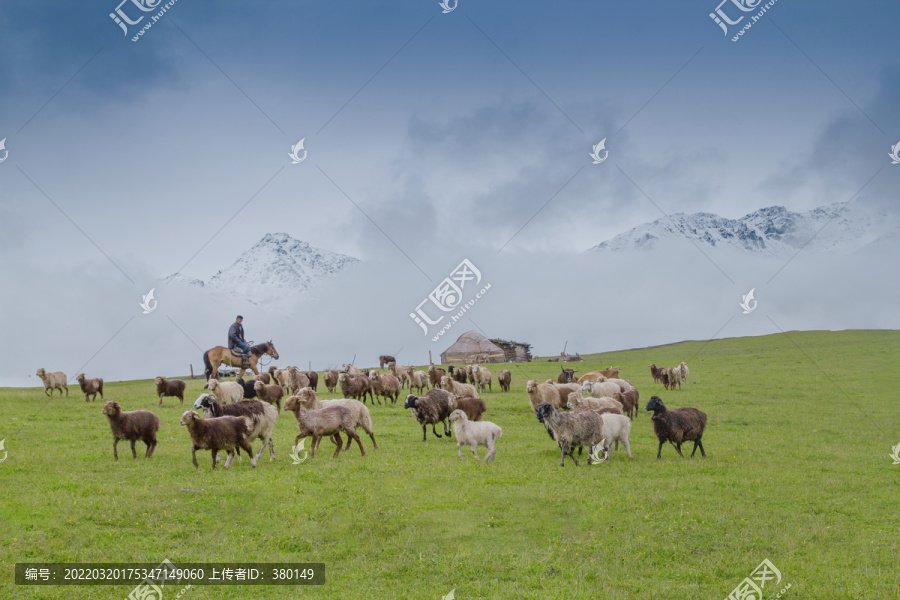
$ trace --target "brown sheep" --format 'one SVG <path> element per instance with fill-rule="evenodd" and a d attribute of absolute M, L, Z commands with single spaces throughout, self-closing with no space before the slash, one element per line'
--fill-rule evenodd
<path fill-rule="evenodd" d="M 431 385 L 432 389 L 439 387 L 441 382 L 441 378 L 446 375 L 446 371 L 440 368 L 436 368 L 434 365 L 430 365 L 428 369 L 428 373 L 429 381 Z"/>
<path fill-rule="evenodd" d="M 93 401 L 96 399 L 96 395 L 99 393 L 102 401 L 104 399 L 103 392 L 103 379 L 101 378 L 86 379 L 84 373 L 81 373 L 76 376 L 76 379 L 79 383 L 82 391 L 85 395 L 85 401 Z"/>
<path fill-rule="evenodd" d="M 300 391 L 299 395 L 290 397 L 285 403 L 284 410 L 290 410 L 295 412 L 295 418 L 297 414 L 297 406 L 301 404 L 308 409 L 318 409 L 333 405 L 339 405 L 350 409 L 354 416 L 354 428 L 362 427 L 372 440 L 373 446 L 377 449 L 377 443 L 374 436 L 370 412 L 366 406 L 358 400 L 344 398 L 321 401 L 314 390 L 307 388 Z M 352 440 L 348 438 L 345 450 L 349 450 Z"/>
<path fill-rule="evenodd" d="M 284 395 L 284 389 L 280 386 L 276 384 L 267 385 L 258 380 L 254 385 L 257 397 L 261 400 L 277 406 L 278 410 L 281 411 L 281 400 Z"/>
<path fill-rule="evenodd" d="M 339 373 L 335 370 L 326 370 L 324 374 L 324 381 L 328 392 L 334 392 L 338 384 L 338 379 Z"/>
<path fill-rule="evenodd" d="M 368 394 L 374 403 L 374 398 L 370 387 L 369 380 L 361 375 L 353 376 L 346 373 L 340 373 L 338 379 L 341 390 L 341 394 L 346 398 L 351 398 L 359 400 L 365 403 Z"/>
<path fill-rule="evenodd" d="M 451 412 L 457 409 L 462 410 L 470 421 L 480 421 L 482 415 L 487 409 L 485 401 L 481 398 L 469 397 L 458 398 L 454 397 L 450 403 L 450 408 Z"/>
<path fill-rule="evenodd" d="M 161 376 L 159 376 L 154 379 L 156 385 L 159 402 L 160 407 L 162 404 L 162 397 L 167 396 L 178 397 L 182 406 L 184 401 L 184 394 L 186 387 L 186 382 L 178 379 L 168 380 Z"/>
<path fill-rule="evenodd" d="M 654 382 L 660 382 L 660 369 L 655 363 L 651 363 L 649 366 L 652 378 Z"/>
<path fill-rule="evenodd" d="M 308 387 L 310 387 L 313 391 L 317 391 L 317 388 L 319 376 L 317 372 L 311 371 L 306 373 L 309 383 Z"/>
<path fill-rule="evenodd" d="M 257 459 L 253 452 L 249 439 L 252 428 L 251 420 L 245 416 L 225 416 L 205 419 L 191 409 L 183 413 L 180 424 L 187 427 L 193 443 L 192 454 L 192 461 L 195 467 L 199 467 L 196 457 L 196 450 L 201 449 L 211 449 L 212 461 L 212 469 L 216 468 L 218 450 L 224 450 L 229 454 L 224 466 L 229 469 L 234 457 L 234 449 L 239 448 L 245 450 L 250 457 L 252 466 L 256 467 Z"/>
<path fill-rule="evenodd" d="M 638 415 L 639 411 L 639 392 L 635 389 L 626 392 L 614 394 L 613 398 L 618 401 L 623 405 L 624 413 L 632 419 Z"/>
<path fill-rule="evenodd" d="M 294 442 L 294 447 L 302 439 L 308 436 L 312 436 L 312 442 L 310 458 L 314 458 L 315 452 L 323 436 L 330 438 L 337 445 L 333 458 L 337 457 L 342 449 L 342 440 L 339 432 L 347 433 L 348 437 L 356 441 L 361 451 L 361 455 L 365 457 L 365 452 L 360 439 L 354 428 L 355 424 L 353 412 L 345 406 L 333 405 L 318 409 L 306 409 L 303 405 L 298 403 L 295 413 L 299 432 Z M 348 449 L 350 445 L 348 441 Z"/>
<path fill-rule="evenodd" d="M 396 359 L 392 356 L 388 355 L 380 355 L 379 360 L 380 368 L 384 368 L 392 362 L 396 363 Z"/>
<path fill-rule="evenodd" d="M 136 457 L 135 443 L 139 439 L 145 443 L 147 447 L 145 457 L 150 458 L 157 444 L 157 432 L 160 426 L 160 419 L 150 411 L 143 410 L 129 411 L 123 411 L 117 401 L 106 401 L 101 413 L 107 416 L 114 439 L 113 447 L 115 460 L 118 460 L 117 449 L 118 440 L 130 440 L 134 460 Z"/>
<path fill-rule="evenodd" d="M 607 377 L 602 374 L 601 371 L 591 371 L 577 379 L 577 383 L 584 383 L 585 381 L 596 382 L 606 382 Z"/>
<path fill-rule="evenodd" d="M 501 387 L 501 391 L 507 392 L 510 390 L 511 380 L 511 373 L 508 369 L 504 369 L 499 372 L 498 377 L 498 381 Z"/>
<path fill-rule="evenodd" d="M 458 382 L 463 383 L 467 383 L 467 373 L 465 369 L 461 368 L 453 368 L 450 374 L 453 379 Z"/>
<path fill-rule="evenodd" d="M 269 373 L 260 373 L 255 376 L 256 381 L 261 381 L 267 385 L 271 383 L 271 378 Z"/>

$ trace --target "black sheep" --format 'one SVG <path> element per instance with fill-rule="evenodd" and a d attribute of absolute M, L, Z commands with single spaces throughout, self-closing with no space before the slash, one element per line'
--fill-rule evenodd
<path fill-rule="evenodd" d="M 698 409 L 691 407 L 683 407 L 671 410 L 667 410 L 660 397 L 652 396 L 646 407 L 646 411 L 653 411 L 652 419 L 655 433 L 659 441 L 659 445 L 657 459 L 661 458 L 661 449 L 666 441 L 672 443 L 682 458 L 681 443 L 688 441 L 694 441 L 694 446 L 691 457 L 693 457 L 698 447 L 705 459 L 705 451 L 702 444 L 702 438 L 707 420 L 706 414 Z"/>
<path fill-rule="evenodd" d="M 238 378 L 236 381 L 242 386 L 243 390 L 243 397 L 246 399 L 252 399 L 257 398 L 257 394 L 255 388 L 256 380 L 252 380 L 248 382 L 244 382 L 243 378 Z"/>

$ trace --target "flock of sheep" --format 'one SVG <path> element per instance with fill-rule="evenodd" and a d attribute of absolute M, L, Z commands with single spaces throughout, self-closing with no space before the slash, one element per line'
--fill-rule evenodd
<path fill-rule="evenodd" d="M 493 462 L 502 430 L 497 424 L 481 420 L 488 407 L 479 394 L 492 389 L 492 371 L 480 365 L 444 369 L 431 365 L 427 371 L 397 365 L 393 357 L 381 357 L 387 372 L 344 364 L 342 370 L 326 370 L 322 376 L 329 393 L 340 387 L 342 398 L 322 401 L 317 397 L 318 372 L 301 372 L 297 367 L 273 368 L 250 379 L 227 382 L 210 379 L 192 409 L 184 412 L 179 423 L 186 427 L 193 444 L 192 461 L 197 466 L 196 450 L 210 450 L 215 470 L 219 451 L 227 452 L 226 469 L 244 449 L 254 467 L 267 446 L 272 461 L 276 457 L 271 434 L 281 410 L 293 412 L 299 429 L 294 445 L 307 436 L 312 438 L 311 458 L 325 437 L 335 444 L 334 458 L 356 442 L 363 457 L 366 453 L 356 429 L 362 429 L 378 449 L 367 400 L 395 404 L 405 386 L 409 391 L 404 404 L 421 426 L 425 442 L 429 424 L 435 437 L 456 436 L 458 458 L 463 459 L 462 446 L 469 446 L 477 461 L 479 445 L 488 449 L 483 462 Z M 556 381 L 526 381 L 525 389 L 532 411 L 561 450 L 560 467 L 568 455 L 577 466 L 574 450 L 588 448 L 588 463 L 608 460 L 612 450 L 622 444 L 629 458 L 631 422 L 639 412 L 639 393 L 628 380 L 619 378 L 619 368 L 612 367 L 575 378 L 576 370 L 563 368 Z M 698 447 L 705 458 L 702 440 L 707 418 L 703 412 L 691 406 L 668 410 L 658 396 L 653 396 L 644 409 L 653 412 L 652 421 L 659 444 L 657 459 L 665 442 L 673 443 L 680 456 L 682 442 L 694 441 L 692 458 Z M 118 459 L 117 442 L 127 440 L 136 459 L 135 443 L 139 440 L 146 444 L 145 458 L 153 455 L 161 419 L 148 410 L 124 411 L 117 401 L 106 401 L 101 412 L 107 416 L 113 436 L 113 454 Z M 676 368 L 661 368 L 650 364 L 651 376 L 671 390 L 688 379 L 688 366 L 683 362 Z M 164 397 L 176 397 L 184 404 L 185 381 L 158 377 L 154 381 L 160 405 Z M 68 389 L 64 372 L 36 371 L 43 382 L 45 394 Z M 83 373 L 76 376 L 87 402 L 103 396 L 103 379 L 87 379 Z M 510 391 L 511 372 L 505 368 L 496 375 L 502 392 Z M 261 440 L 260 449 L 254 454 L 251 443 Z M 443 435 L 435 430 L 438 423 L 443 425 Z"/>

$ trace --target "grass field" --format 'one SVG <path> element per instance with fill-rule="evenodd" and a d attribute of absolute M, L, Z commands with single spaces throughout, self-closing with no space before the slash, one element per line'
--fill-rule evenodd
<path fill-rule="evenodd" d="M 784 599 L 900 598 L 899 469 L 887 455 L 900 440 L 900 420 L 893 391 L 900 368 L 900 332 L 894 331 L 804 332 L 680 344 L 595 355 L 576 367 L 582 372 L 614 364 L 640 389 L 642 406 L 656 393 L 671 407 L 696 406 L 707 413 L 706 459 L 681 459 L 669 445 L 658 462 L 649 413 L 641 412 L 632 426 L 632 461 L 620 449 L 603 465 L 558 468 L 559 451 L 532 414 L 524 390 L 525 380 L 556 377 L 558 363 L 492 365 L 495 391 L 485 395 L 489 419 L 503 427 L 496 463 L 488 466 L 456 458 L 456 440 L 421 438 L 421 429 L 401 404 L 371 408 L 379 450 L 363 435 L 366 458 L 355 447 L 333 460 L 328 440 L 316 458 L 294 466 L 288 455 L 296 430 L 294 415 L 282 414 L 276 427 L 276 461 L 264 454 L 256 470 L 246 461 L 212 472 L 208 452 L 198 453 L 200 469 L 191 465 L 189 435 L 177 421 L 201 391 L 202 381 L 190 381 L 184 407 L 171 397 L 158 409 L 152 380 L 107 383 L 106 395 L 127 409 L 152 409 L 162 420 L 158 447 L 151 460 L 132 461 L 127 443 L 120 445 L 120 461 L 113 461 L 109 428 L 99 402 L 86 404 L 75 383 L 68 398 L 48 400 L 39 389 L 0 389 L 0 439 L 4 439 L 9 458 L 0 464 L 1 598 L 125 598 L 134 586 L 25 587 L 12 584 L 15 562 L 268 562 L 323 562 L 327 580 L 323 586 L 192 587 L 183 599 L 266 598 L 439 599 L 454 589 L 459 600 L 492 598 L 722 599 L 767 557 L 791 586 Z M 666 392 L 652 383 L 647 364 L 674 365 L 683 360 L 690 364 L 691 378 L 681 391 Z M 513 370 L 512 392 L 499 393 L 495 375 L 504 366 Z"/>

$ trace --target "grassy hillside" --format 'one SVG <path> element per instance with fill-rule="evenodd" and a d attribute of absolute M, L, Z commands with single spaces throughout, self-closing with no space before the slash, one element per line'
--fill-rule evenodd
<path fill-rule="evenodd" d="M 326 584 L 318 587 L 193 587 L 183 597 L 191 600 L 230 598 L 440 598 L 453 589 L 458 600 L 525 598 L 723 598 L 766 557 L 781 571 L 788 598 L 890 598 L 900 587 L 897 497 L 900 469 L 887 455 L 900 440 L 900 422 L 893 393 L 900 368 L 900 332 L 892 331 L 798 332 L 761 337 L 685 343 L 591 356 L 577 367 L 581 373 L 613 364 L 640 389 L 642 405 L 656 393 L 671 407 L 696 406 L 707 413 L 706 459 L 682 459 L 667 445 L 659 462 L 649 414 L 642 411 L 632 426 L 632 461 L 620 449 L 605 465 L 558 468 L 559 451 L 532 414 L 524 390 L 525 380 L 556 377 L 557 363 L 494 365 L 495 391 L 486 395 L 488 419 L 504 427 L 495 465 L 457 459 L 455 439 L 421 439 L 421 429 L 401 404 L 371 408 L 379 450 L 363 435 L 366 458 L 355 448 L 333 460 L 328 440 L 316 458 L 294 466 L 288 456 L 297 428 L 292 413 L 281 414 L 275 433 L 277 459 L 270 463 L 265 453 L 255 471 L 246 459 L 227 470 L 210 471 L 209 452 L 197 453 L 201 468 L 191 466 L 189 435 L 177 421 L 201 391 L 202 381 L 190 381 L 184 408 L 170 397 L 158 409 L 152 380 L 108 384 L 106 395 L 130 409 L 154 410 L 162 420 L 158 449 L 151 460 L 132 461 L 127 443 L 121 445 L 119 462 L 112 459 L 111 436 L 100 402 L 85 404 L 76 383 L 68 398 L 47 399 L 39 389 L 0 389 L 0 439 L 4 439 L 9 458 L 0 464 L 0 522 L 5 535 L 0 550 L 0 598 L 125 598 L 132 587 L 24 587 L 11 584 L 14 562 L 199 562 L 208 561 L 325 562 Z M 666 392 L 652 383 L 647 364 L 674 365 L 685 359 L 692 373 L 683 390 Z M 513 372 L 512 392 L 500 394 L 495 373 L 508 366 Z"/>

